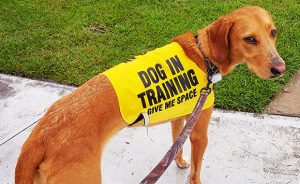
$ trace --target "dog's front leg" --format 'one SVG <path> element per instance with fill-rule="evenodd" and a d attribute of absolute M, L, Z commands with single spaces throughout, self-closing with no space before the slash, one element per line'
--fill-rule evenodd
<path fill-rule="evenodd" d="M 190 172 L 189 181 L 192 184 L 199 184 L 201 183 L 200 174 L 203 156 L 208 142 L 208 138 L 207 133 L 211 115 L 212 113 L 213 107 L 212 107 L 202 111 L 199 119 L 198 119 L 196 124 L 192 131 L 190 136 L 191 146 L 191 168 Z"/>

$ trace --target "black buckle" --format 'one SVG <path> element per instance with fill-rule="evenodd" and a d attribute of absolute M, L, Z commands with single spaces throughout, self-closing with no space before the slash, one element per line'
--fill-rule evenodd
<path fill-rule="evenodd" d="M 207 86 L 203 87 L 200 92 L 201 93 L 206 93 L 210 94 L 212 90 L 211 87 L 210 88 L 208 84 Z"/>

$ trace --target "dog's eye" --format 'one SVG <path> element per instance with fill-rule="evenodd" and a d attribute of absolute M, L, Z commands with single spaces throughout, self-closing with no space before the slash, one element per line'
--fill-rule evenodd
<path fill-rule="evenodd" d="M 271 34 L 273 38 L 274 37 L 275 38 L 277 34 L 277 31 L 275 30 L 271 30 Z"/>
<path fill-rule="evenodd" d="M 257 42 L 257 40 L 253 37 L 248 37 L 244 38 L 244 41 L 251 44 L 256 44 Z"/>

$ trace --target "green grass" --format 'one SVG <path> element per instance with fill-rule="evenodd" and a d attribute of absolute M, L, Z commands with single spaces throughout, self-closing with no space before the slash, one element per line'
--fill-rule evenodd
<path fill-rule="evenodd" d="M 299 55 L 300 44 L 299 40 L 300 36 L 300 5 L 298 0 L 246 0 L 242 1 L 216 0 L 212 1 L 200 0 L 177 0 L 173 1 L 167 0 L 132 0 L 128 1 L 118 0 L 110 1 L 106 0 L 98 1 L 50 0 L 46 1 L 38 0 L 2 0 L 0 3 L 1 7 L 0 20 L 0 55 L 0 73 L 4 73 L 46 80 L 51 80 L 66 84 L 80 85 L 93 76 L 109 68 L 134 56 L 164 45 L 169 43 L 170 38 L 188 31 L 195 32 L 222 15 L 245 5 L 258 5 L 267 9 L 273 14 L 279 32 L 278 51 L 286 62 L 288 70 L 283 78 L 269 81 L 263 81 L 247 71 L 245 66 L 238 67 L 233 73 L 229 75 L 220 83 L 216 85 L 216 106 L 226 109 L 255 112 L 262 112 L 264 108 L 276 94 L 291 78 L 300 66 Z"/>

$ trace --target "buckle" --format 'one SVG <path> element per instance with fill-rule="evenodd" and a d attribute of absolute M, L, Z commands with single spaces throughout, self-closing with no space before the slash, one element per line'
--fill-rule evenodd
<path fill-rule="evenodd" d="M 206 93 L 210 94 L 212 89 L 211 88 L 210 86 L 209 88 L 209 83 L 208 85 L 202 88 L 200 92 L 201 93 Z"/>

